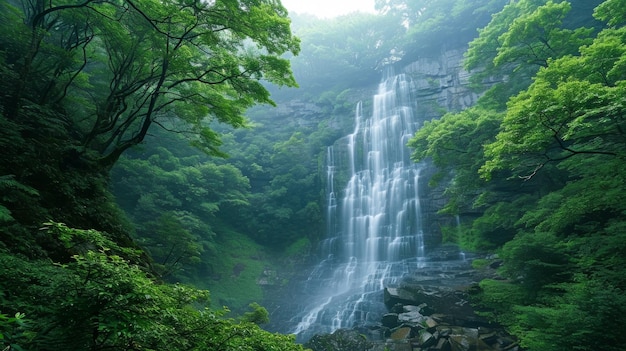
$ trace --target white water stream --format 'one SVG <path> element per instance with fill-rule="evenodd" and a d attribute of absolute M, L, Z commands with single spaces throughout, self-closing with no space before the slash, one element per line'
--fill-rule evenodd
<path fill-rule="evenodd" d="M 311 300 L 306 309 L 293 321 L 296 326 L 293 331 L 302 341 L 317 333 L 330 333 L 339 328 L 348 328 L 376 324 L 385 310 L 383 303 L 383 287 L 392 285 L 409 272 L 418 269 L 424 256 L 424 239 L 421 220 L 419 185 L 422 166 L 409 160 L 410 150 L 405 146 L 419 126 L 411 97 L 412 83 L 405 75 L 387 76 L 379 85 L 378 92 L 374 95 L 371 116 L 365 118 L 361 103 L 356 107 L 354 132 L 341 139 L 327 150 L 327 239 L 322 243 L 323 259 L 309 276 L 306 287 Z"/>

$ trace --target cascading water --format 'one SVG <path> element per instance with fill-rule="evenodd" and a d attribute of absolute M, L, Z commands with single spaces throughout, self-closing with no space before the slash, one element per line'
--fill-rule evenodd
<path fill-rule="evenodd" d="M 407 143 L 419 126 L 411 100 L 412 82 L 404 75 L 388 76 L 380 83 L 378 93 L 374 96 L 371 118 L 364 118 L 361 103 L 356 107 L 354 132 L 341 139 L 328 149 L 327 160 L 327 227 L 328 235 L 321 248 L 325 259 L 319 263 L 307 280 L 305 290 L 310 298 L 309 307 L 299 316 L 294 332 L 300 340 L 305 340 L 318 333 L 329 333 L 340 328 L 348 328 L 376 324 L 385 310 L 383 302 L 383 288 L 394 284 L 410 271 L 417 270 L 424 255 L 424 241 L 421 220 L 419 189 L 421 166 L 410 161 Z M 346 184 L 340 193 L 336 192 L 336 184 Z"/>

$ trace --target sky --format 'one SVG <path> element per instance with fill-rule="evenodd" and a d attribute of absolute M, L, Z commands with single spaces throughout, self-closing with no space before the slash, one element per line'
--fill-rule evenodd
<path fill-rule="evenodd" d="M 309 13 L 321 18 L 329 18 L 357 11 L 374 13 L 374 0 L 281 0 L 281 3 L 287 8 L 290 13 L 296 12 L 300 14 Z"/>

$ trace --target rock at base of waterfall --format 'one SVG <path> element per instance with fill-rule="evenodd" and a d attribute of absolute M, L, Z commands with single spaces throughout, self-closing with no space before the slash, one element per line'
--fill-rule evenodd
<path fill-rule="evenodd" d="M 384 293 L 384 302 L 386 306 L 396 306 L 401 303 L 405 306 L 419 306 L 419 313 L 411 312 L 399 313 L 400 323 L 405 322 L 419 323 L 425 321 L 421 316 L 428 316 L 437 313 L 436 322 L 452 325 L 457 325 L 469 327 L 485 326 L 487 323 L 485 319 L 476 315 L 468 301 L 469 297 L 466 291 L 454 289 L 449 287 L 417 285 L 406 285 L 401 287 L 389 288 L 385 288 Z"/>
<path fill-rule="evenodd" d="M 410 327 L 401 327 L 393 332 L 390 337 L 393 341 L 405 340 L 409 339 L 411 335 L 411 331 L 412 331 Z"/>
<path fill-rule="evenodd" d="M 418 310 L 414 311 L 412 311 L 399 314 L 398 317 L 398 321 L 401 323 L 410 323 L 419 324 L 423 322 L 426 318 L 426 317 L 422 315 Z"/>
<path fill-rule="evenodd" d="M 374 345 L 362 334 L 355 330 L 345 329 L 339 329 L 331 334 L 319 334 L 312 337 L 308 342 L 304 344 L 304 347 L 312 350 L 313 351 L 331 351 L 354 350 L 368 350 L 372 349 Z"/>
<path fill-rule="evenodd" d="M 435 347 L 431 348 L 434 351 L 452 351 L 452 348 L 449 340 L 442 338 L 441 337 L 438 341 L 437 345 Z"/>
<path fill-rule="evenodd" d="M 395 305 L 401 304 L 402 305 L 408 305 L 415 304 L 416 300 L 412 292 L 406 289 L 402 288 L 396 288 L 386 287 L 384 290 L 384 302 L 387 307 L 391 309 Z"/>
<path fill-rule="evenodd" d="M 436 335 L 430 333 L 430 332 L 424 330 L 420 333 L 419 338 L 419 342 L 421 347 L 423 348 L 427 348 L 436 344 L 437 344 L 437 339 Z"/>
<path fill-rule="evenodd" d="M 392 329 L 396 327 L 400 324 L 399 321 L 399 315 L 396 313 L 389 313 L 382 316 L 381 323 L 384 327 Z"/>
<path fill-rule="evenodd" d="M 430 329 L 434 328 L 438 326 L 438 323 L 434 318 L 430 317 L 426 317 L 424 321 L 425 324 L 428 329 Z"/>
<path fill-rule="evenodd" d="M 485 343 L 485 342 L 478 338 L 474 338 L 468 335 L 451 335 L 448 339 L 451 345 L 451 351 L 465 351 L 469 350 L 484 351 L 490 351 L 495 350 L 490 346 Z"/>

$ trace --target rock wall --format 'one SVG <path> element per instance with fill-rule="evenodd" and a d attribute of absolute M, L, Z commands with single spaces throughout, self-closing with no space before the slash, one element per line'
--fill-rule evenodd
<path fill-rule="evenodd" d="M 469 89 L 469 81 L 470 73 L 463 68 L 463 57 L 466 47 L 443 51 L 436 57 L 422 57 L 404 67 L 403 71 L 412 77 L 416 85 L 415 97 L 417 102 L 417 111 L 426 120 L 440 117 L 448 111 L 459 111 L 474 105 L 480 96 Z"/>
<path fill-rule="evenodd" d="M 473 106 L 479 98 L 479 94 L 470 89 L 470 73 L 463 68 L 463 60 L 466 47 L 444 50 L 438 54 L 420 58 L 402 68 L 403 72 L 411 76 L 416 86 L 415 95 L 417 113 L 425 121 L 439 118 L 448 112 L 457 112 Z M 433 167 L 427 170 L 423 176 L 424 180 L 421 185 L 423 220 L 424 232 L 428 234 L 427 244 L 436 245 L 441 242 L 441 227 L 450 226 L 456 225 L 456 218 L 436 213 L 447 203 L 444 194 L 444 186 L 430 187 L 427 183 L 437 170 Z"/>

